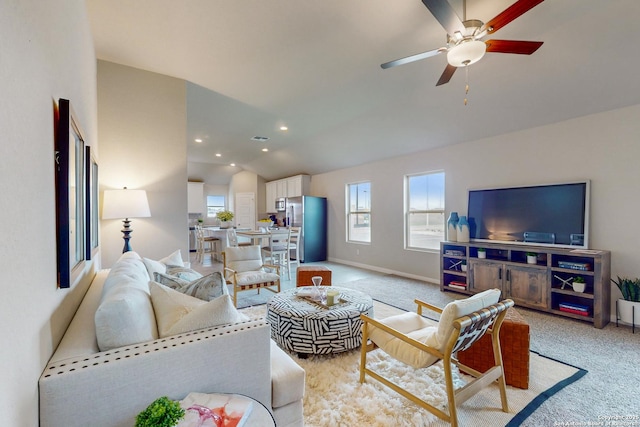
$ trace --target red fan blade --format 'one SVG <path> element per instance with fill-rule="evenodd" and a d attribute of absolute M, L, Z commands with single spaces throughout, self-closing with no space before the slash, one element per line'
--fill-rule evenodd
<path fill-rule="evenodd" d="M 447 66 L 441 76 L 436 85 L 437 86 L 439 86 L 448 83 L 452 77 L 457 68 L 449 64 L 447 64 Z"/>
<path fill-rule="evenodd" d="M 447 0 L 422 0 L 423 4 L 427 7 L 432 14 L 444 28 L 448 34 L 452 35 L 457 32 L 464 34 L 465 28 L 462 22 L 450 4 Z"/>
<path fill-rule="evenodd" d="M 489 52 L 505 53 L 530 55 L 536 51 L 544 42 L 523 41 L 503 40 L 487 40 L 485 43 L 487 47 L 486 51 Z"/>
<path fill-rule="evenodd" d="M 517 18 L 545 0 L 519 0 L 513 4 L 495 17 L 485 24 L 485 28 L 487 28 L 489 34 L 496 32 L 498 30 Z"/>
<path fill-rule="evenodd" d="M 447 51 L 447 48 L 441 48 L 429 51 L 399 59 L 395 60 L 382 64 L 381 63 L 381 68 L 385 69 L 397 66 L 428 58 L 436 55 L 443 52 Z"/>

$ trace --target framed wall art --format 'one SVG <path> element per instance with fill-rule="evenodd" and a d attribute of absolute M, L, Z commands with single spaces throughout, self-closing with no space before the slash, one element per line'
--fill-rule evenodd
<path fill-rule="evenodd" d="M 83 270 L 83 265 L 87 257 L 87 233 L 86 199 L 87 195 L 86 146 L 82 131 L 69 100 L 60 99 L 58 106 L 58 119 L 55 152 L 56 219 L 57 231 L 57 281 L 60 288 L 69 288 L 76 274 Z"/>

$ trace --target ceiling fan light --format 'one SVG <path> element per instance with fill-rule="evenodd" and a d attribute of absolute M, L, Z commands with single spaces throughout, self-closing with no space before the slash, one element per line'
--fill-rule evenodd
<path fill-rule="evenodd" d="M 447 56 L 447 60 L 450 65 L 456 67 L 460 67 L 470 65 L 480 60 L 486 52 L 486 44 L 479 40 L 467 40 L 449 49 Z"/>

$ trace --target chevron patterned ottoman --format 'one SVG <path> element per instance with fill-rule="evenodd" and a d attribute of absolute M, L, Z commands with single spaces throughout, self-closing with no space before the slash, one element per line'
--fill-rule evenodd
<path fill-rule="evenodd" d="M 330 307 L 326 307 L 302 297 L 297 296 L 298 289 L 290 289 L 274 295 L 267 303 L 267 320 L 271 328 L 271 337 L 282 349 L 296 353 L 302 357 L 309 354 L 327 354 L 343 352 L 360 347 L 362 336 L 360 314 L 365 313 L 373 317 L 373 302 L 371 297 L 359 291 L 343 288 L 333 288 L 340 291 L 340 303 Z"/>

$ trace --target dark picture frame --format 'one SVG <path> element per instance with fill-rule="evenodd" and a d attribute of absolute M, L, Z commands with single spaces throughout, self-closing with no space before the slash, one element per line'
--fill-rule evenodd
<path fill-rule="evenodd" d="M 87 260 L 93 259 L 93 254 L 97 251 L 99 243 L 99 231 L 98 227 L 99 221 L 99 201 L 98 165 L 89 145 L 86 148 L 86 176 L 87 180 L 86 195 L 86 222 L 87 226 L 86 233 L 86 246 Z"/>
<path fill-rule="evenodd" d="M 57 283 L 59 288 L 69 288 L 73 280 L 74 272 L 82 270 L 84 262 L 87 258 L 86 245 L 86 233 L 87 225 L 86 208 L 87 180 L 86 176 L 85 149 L 86 145 L 81 128 L 69 100 L 60 99 L 58 105 L 58 118 L 55 151 L 56 220 L 57 232 Z"/>

